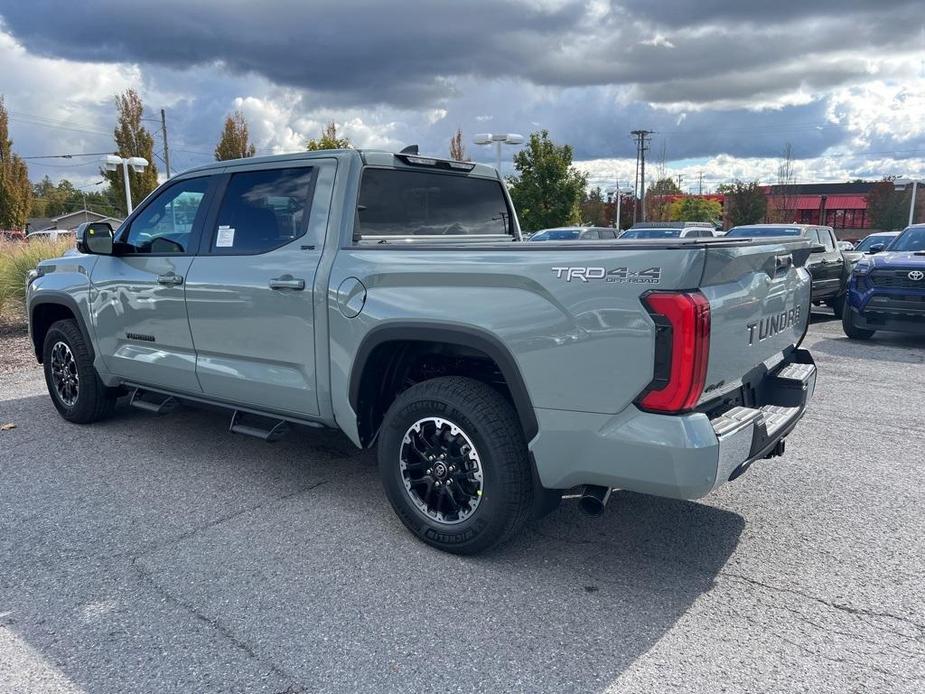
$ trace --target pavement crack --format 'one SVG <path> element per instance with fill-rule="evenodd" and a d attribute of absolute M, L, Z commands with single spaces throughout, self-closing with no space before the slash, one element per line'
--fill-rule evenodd
<path fill-rule="evenodd" d="M 166 602 L 187 612 L 197 620 L 217 633 L 235 648 L 268 668 L 271 673 L 284 680 L 291 681 L 297 681 L 296 677 L 274 662 L 266 660 L 258 654 L 254 646 L 236 635 L 232 629 L 217 619 L 211 617 L 204 613 L 191 603 L 176 596 L 157 582 L 151 573 L 144 568 L 138 561 L 139 557 L 132 557 L 130 564 L 141 581 L 149 586 Z M 284 692 L 292 691 L 296 692 L 305 691 L 304 685 L 289 686 Z"/>
<path fill-rule="evenodd" d="M 291 492 L 268 499 L 207 521 L 173 537 L 153 543 L 140 551 L 129 555 L 134 560 L 172 545 L 193 538 L 206 531 L 273 504 L 290 499 L 315 489 L 327 483 L 328 479 L 300 488 Z M 121 553 L 113 556 L 125 556 L 129 553 Z"/>
<path fill-rule="evenodd" d="M 856 607 L 828 600 L 797 589 L 777 586 L 739 574 L 727 571 L 721 571 L 718 575 L 739 580 L 774 592 L 793 595 L 815 602 L 831 609 L 837 610 L 855 616 L 893 620 L 913 627 L 917 633 L 913 640 L 925 643 L 925 625 L 921 624 L 910 618 L 888 612 Z M 892 630 L 887 630 L 898 636 L 909 638 L 908 635 Z"/>

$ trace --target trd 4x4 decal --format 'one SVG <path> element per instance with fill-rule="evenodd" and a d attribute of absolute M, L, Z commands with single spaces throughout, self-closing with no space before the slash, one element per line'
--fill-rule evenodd
<path fill-rule="evenodd" d="M 594 280 L 602 280 L 608 283 L 627 284 L 655 284 L 660 283 L 661 267 L 652 267 L 639 270 L 630 270 L 626 267 L 620 267 L 608 270 L 602 267 L 553 267 L 552 271 L 556 274 L 557 279 L 564 279 L 568 282 L 576 281 L 587 282 Z"/>

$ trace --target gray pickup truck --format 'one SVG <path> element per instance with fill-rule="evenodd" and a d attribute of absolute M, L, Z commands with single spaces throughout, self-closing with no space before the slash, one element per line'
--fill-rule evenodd
<path fill-rule="evenodd" d="M 810 278 L 804 267 L 811 245 L 803 239 L 694 239 L 524 243 L 504 182 L 491 167 L 414 155 L 352 150 L 315 152 L 217 163 L 176 176 L 157 188 L 115 231 L 103 223 L 79 228 L 76 254 L 41 263 L 29 278 L 27 300 L 31 337 L 55 408 L 70 422 L 89 423 L 111 414 L 119 397 L 151 413 L 164 414 L 181 404 L 204 403 L 228 408 L 231 432 L 274 440 L 296 427 L 336 427 L 359 447 L 376 447 L 385 493 L 403 523 L 424 542 L 454 553 L 476 553 L 512 535 L 529 519 L 549 511 L 572 488 L 586 511 L 601 511 L 613 487 L 675 498 L 699 498 L 745 471 L 753 461 L 779 455 L 814 391 L 816 372 L 810 353 L 799 347 L 809 320 Z"/>

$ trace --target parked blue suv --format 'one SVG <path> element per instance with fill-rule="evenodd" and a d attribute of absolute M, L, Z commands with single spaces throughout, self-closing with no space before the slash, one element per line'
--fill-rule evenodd
<path fill-rule="evenodd" d="M 898 331 L 925 335 L 925 223 L 907 227 L 884 251 L 863 257 L 855 267 L 848 283 L 846 309 L 843 314 L 843 328 L 846 335 L 854 339 L 869 339 L 878 330 Z"/>

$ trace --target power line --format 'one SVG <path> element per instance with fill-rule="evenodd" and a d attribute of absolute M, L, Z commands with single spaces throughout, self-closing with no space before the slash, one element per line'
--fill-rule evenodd
<path fill-rule="evenodd" d="M 78 153 L 49 155 L 38 155 L 21 157 L 21 159 L 26 160 L 53 159 L 71 159 L 76 157 L 99 156 L 103 156 L 113 153 L 111 152 L 95 152 L 91 153 Z"/>

